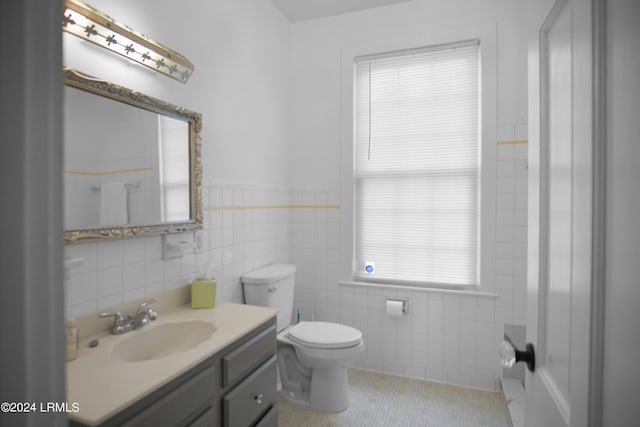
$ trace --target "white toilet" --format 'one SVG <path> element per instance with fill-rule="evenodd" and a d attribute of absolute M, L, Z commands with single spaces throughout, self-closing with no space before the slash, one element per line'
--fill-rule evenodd
<path fill-rule="evenodd" d="M 346 367 L 363 353 L 364 346 L 361 331 L 351 327 L 335 323 L 315 321 L 309 322 L 300 322 L 296 325 L 291 325 L 293 309 L 294 278 L 296 267 L 290 264 L 272 264 L 249 272 L 241 277 L 247 304 L 273 307 L 280 310 L 277 319 L 277 355 L 283 398 L 292 403 L 318 411 L 335 413 L 347 409 L 351 402 Z"/>

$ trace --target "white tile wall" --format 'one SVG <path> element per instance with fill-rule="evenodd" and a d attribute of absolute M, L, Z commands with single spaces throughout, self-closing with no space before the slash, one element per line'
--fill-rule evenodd
<path fill-rule="evenodd" d="M 497 340 L 502 338 L 501 326 L 497 327 L 495 321 L 496 301 L 492 299 L 441 294 L 437 292 L 407 291 L 392 289 L 339 286 L 335 273 L 340 251 L 338 238 L 339 229 L 339 210 L 319 207 L 315 209 L 301 209 L 292 211 L 292 260 L 298 267 L 295 306 L 300 308 L 304 317 L 313 317 L 317 320 L 337 321 L 361 329 L 365 340 L 365 354 L 358 364 L 363 368 L 398 375 L 486 389 L 495 390 L 495 378 L 502 371 L 497 362 Z M 292 193 L 293 204 L 323 205 L 325 200 L 329 206 L 339 199 L 339 189 L 295 189 Z M 401 297 L 409 300 L 409 314 L 401 319 L 391 318 L 384 313 L 385 297 Z"/>
<path fill-rule="evenodd" d="M 71 270 L 70 278 L 66 284 L 66 313 L 70 318 L 99 311 L 190 283 L 198 274 L 200 264 L 211 263 L 218 284 L 216 298 L 218 302 L 232 301 L 243 302 L 243 296 L 240 279 L 242 273 L 270 262 L 289 260 L 290 210 L 286 208 L 290 202 L 290 191 L 287 187 L 234 185 L 221 186 L 203 182 L 204 217 L 203 250 L 197 254 L 185 253 L 182 259 L 162 260 L 162 239 L 158 236 L 118 241 L 79 244 L 65 247 L 66 256 L 83 258 L 83 266 Z"/>
<path fill-rule="evenodd" d="M 527 139 L 527 126 L 523 124 L 498 126 L 498 143 L 505 143 L 497 145 L 497 181 L 496 262 L 496 288 L 500 296 L 496 303 L 497 320 L 502 323 L 526 325 L 526 274 L 527 210 L 528 182 L 527 173 L 528 145 L 524 143 Z"/>

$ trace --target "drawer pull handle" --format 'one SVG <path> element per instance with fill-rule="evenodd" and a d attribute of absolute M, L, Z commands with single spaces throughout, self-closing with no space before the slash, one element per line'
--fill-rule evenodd
<path fill-rule="evenodd" d="M 254 398 L 258 404 L 262 404 L 263 394 L 261 393 L 259 394 L 254 396 Z"/>

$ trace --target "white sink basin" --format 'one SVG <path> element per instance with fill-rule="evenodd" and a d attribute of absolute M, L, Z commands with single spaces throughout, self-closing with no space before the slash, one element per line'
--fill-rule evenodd
<path fill-rule="evenodd" d="M 211 337 L 217 328 L 211 323 L 202 321 L 182 321 L 184 322 L 167 323 L 146 329 L 130 332 L 130 336 L 124 339 L 113 348 L 112 354 L 113 358 L 131 362 L 151 360 L 163 358 L 178 352 L 183 352 L 194 348 Z"/>

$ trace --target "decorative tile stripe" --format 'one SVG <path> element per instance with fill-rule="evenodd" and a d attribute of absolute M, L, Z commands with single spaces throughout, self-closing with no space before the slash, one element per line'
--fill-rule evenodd
<path fill-rule="evenodd" d="M 218 211 L 241 210 L 249 210 L 272 209 L 339 209 L 342 207 L 339 205 L 263 205 L 261 206 L 240 206 L 218 207 L 208 207 L 203 210 L 208 211 Z"/>
<path fill-rule="evenodd" d="M 497 145 L 499 146 L 518 145 L 527 145 L 529 141 L 525 140 L 521 140 L 523 141 L 511 141 L 497 142 L 496 146 Z"/>
<path fill-rule="evenodd" d="M 138 168 L 136 169 L 128 169 L 111 171 L 103 172 L 93 172 L 71 171 L 64 171 L 64 174 L 69 175 L 94 176 L 101 176 L 121 174 L 129 173 L 144 172 L 149 172 L 153 170 L 152 168 Z"/>

